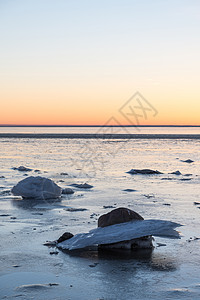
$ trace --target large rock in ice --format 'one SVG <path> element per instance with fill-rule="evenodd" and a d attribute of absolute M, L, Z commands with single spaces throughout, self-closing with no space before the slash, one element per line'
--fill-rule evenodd
<path fill-rule="evenodd" d="M 134 211 L 127 208 L 118 208 L 113 210 L 110 212 L 99 217 L 98 222 L 98 227 L 104 227 L 108 226 L 127 222 L 137 220 L 144 220 L 144 218 L 140 215 Z M 146 236 L 138 238 L 129 240 L 116 243 L 99 245 L 101 249 L 126 249 L 147 248 L 153 248 L 152 237 L 153 236 Z"/>
<path fill-rule="evenodd" d="M 162 220 L 157 220 L 151 219 L 149 220 L 136 220 L 124 223 L 103 227 L 99 227 L 90 231 L 87 233 L 81 233 L 76 235 L 68 240 L 58 244 L 57 246 L 62 249 L 72 250 L 76 249 L 83 248 L 94 245 L 98 245 L 107 244 L 117 243 L 134 239 L 146 236 L 151 236 L 151 235 L 163 237 L 174 238 L 180 238 L 179 233 L 173 229 L 181 225 L 174 222 Z"/>
<path fill-rule="evenodd" d="M 134 220 L 143 220 L 143 217 L 134 211 L 127 208 L 123 208 L 123 207 L 121 208 L 117 208 L 106 214 L 100 216 L 98 220 L 98 227 L 104 227 L 116 224 L 127 222 Z"/>
<path fill-rule="evenodd" d="M 62 190 L 59 186 L 50 179 L 43 177 L 38 176 L 36 177 L 30 176 L 21 181 L 15 186 L 13 187 L 11 191 L 13 195 L 17 196 L 21 196 L 24 198 L 43 199 L 54 199 L 60 197 Z"/>

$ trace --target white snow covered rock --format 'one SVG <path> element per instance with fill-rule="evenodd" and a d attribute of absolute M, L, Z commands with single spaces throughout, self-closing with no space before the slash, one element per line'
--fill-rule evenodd
<path fill-rule="evenodd" d="M 55 183 L 50 179 L 44 177 L 36 176 L 38 177 L 31 176 L 22 180 L 16 185 L 13 187 L 11 191 L 13 195 L 18 196 L 22 196 L 23 198 L 42 199 L 46 200 L 47 199 L 53 199 L 57 198 L 61 196 L 62 189 Z"/>

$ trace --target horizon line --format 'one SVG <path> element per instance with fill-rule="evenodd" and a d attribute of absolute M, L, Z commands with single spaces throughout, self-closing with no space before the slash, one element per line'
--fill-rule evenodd
<path fill-rule="evenodd" d="M 49 125 L 43 125 L 39 124 L 33 125 L 35 124 L 30 125 L 24 124 L 0 124 L 0 127 L 200 127 L 200 125 L 173 125 L 175 124 L 168 125 L 164 124 L 164 125 L 128 125 L 124 124 L 116 125 L 110 125 L 106 124 L 98 125 L 53 125 L 55 124 Z"/>

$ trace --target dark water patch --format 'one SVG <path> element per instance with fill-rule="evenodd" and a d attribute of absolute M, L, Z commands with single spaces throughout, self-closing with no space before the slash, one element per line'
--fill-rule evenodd
<path fill-rule="evenodd" d="M 106 209 L 116 208 L 116 206 L 108 205 L 107 206 L 105 205 L 104 204 L 103 208 Z"/>
<path fill-rule="evenodd" d="M 0 214 L 0 217 L 7 217 L 11 215 L 8 214 Z"/>
<path fill-rule="evenodd" d="M 43 207 L 39 209 L 47 210 L 50 210 L 55 208 L 56 205 L 62 201 L 61 198 L 53 199 L 43 200 L 27 199 L 23 199 L 15 198 L 11 200 L 12 205 L 20 209 L 29 210 L 38 209 L 36 208 L 39 204 L 40 205 L 44 206 Z"/>
<path fill-rule="evenodd" d="M 64 208 L 65 211 L 72 212 L 76 212 L 87 211 L 87 209 L 85 208 Z"/>

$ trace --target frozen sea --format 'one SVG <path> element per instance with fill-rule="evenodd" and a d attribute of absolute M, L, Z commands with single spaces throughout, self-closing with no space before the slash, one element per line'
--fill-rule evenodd
<path fill-rule="evenodd" d="M 5 136 L 0 138 L 0 163 L 1 167 L 0 180 L 0 299 L 85 299 L 89 300 L 102 299 L 106 300 L 117 299 L 200 299 L 200 217 L 200 139 L 192 138 L 200 133 L 200 127 L 158 128 L 140 128 L 141 134 L 179 134 L 179 139 L 103 139 L 37 138 L 37 133 L 96 133 L 99 128 L 69 128 L 13 127 L 9 128 L 1 127 L 0 133 L 35 133 L 35 138 L 10 138 Z M 162 219 L 176 222 L 185 225 L 177 229 L 181 232 L 181 239 L 155 238 L 153 251 L 145 251 L 99 252 L 95 250 L 82 250 L 66 253 L 54 248 L 48 248 L 42 244 L 48 240 L 55 240 L 67 230 L 74 234 L 88 231 L 97 227 L 98 216 L 118 207 L 127 207 L 136 211 L 146 219 Z M 61 188 L 69 187 L 75 183 L 87 183 L 93 185 L 92 189 L 86 190 L 72 187 L 76 192 L 72 195 L 63 195 L 60 200 L 37 201 L 25 200 L 11 195 L 10 190 L 18 182 L 28 176 L 38 176 L 38 175 L 53 179 Z M 156 175 L 132 175 L 125 172 L 133 168 L 158 170 L 164 174 Z M 22 166 L 33 169 L 28 172 L 21 172 L 12 168 Z M 181 134 L 189 134 L 191 138 L 181 138 Z M 181 171 L 181 175 L 169 174 L 177 170 Z M 183 162 L 191 158 L 192 163 Z M 135 128 L 127 129 L 134 133 Z M 135 191 L 124 191 L 128 189 Z"/>

